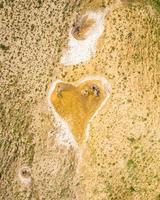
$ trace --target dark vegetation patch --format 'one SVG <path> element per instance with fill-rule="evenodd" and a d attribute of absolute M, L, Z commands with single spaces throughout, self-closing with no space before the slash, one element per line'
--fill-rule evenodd
<path fill-rule="evenodd" d="M 152 6 L 160 13 L 160 0 L 149 0 L 149 4 L 150 2 Z"/>
<path fill-rule="evenodd" d="M 10 47 L 3 45 L 5 44 L 0 44 L 0 48 L 3 50 L 8 50 L 9 48 Z"/>

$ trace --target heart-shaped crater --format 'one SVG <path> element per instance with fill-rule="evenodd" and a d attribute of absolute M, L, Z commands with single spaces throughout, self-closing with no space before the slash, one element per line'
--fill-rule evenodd
<path fill-rule="evenodd" d="M 110 91 L 110 87 L 106 79 L 102 78 L 89 78 L 91 79 L 86 79 L 76 84 L 66 83 L 59 81 L 58 80 L 54 86 L 54 88 L 50 94 L 50 100 L 51 106 L 53 106 L 55 112 L 57 112 L 60 117 L 68 124 L 69 128 L 71 131 L 72 135 L 77 143 L 80 144 L 86 139 L 86 132 L 88 124 L 91 119 L 106 101 L 108 96 L 109 96 Z"/>

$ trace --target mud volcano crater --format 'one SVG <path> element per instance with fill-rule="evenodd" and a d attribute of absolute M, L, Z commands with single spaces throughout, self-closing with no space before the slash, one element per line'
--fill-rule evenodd
<path fill-rule="evenodd" d="M 55 83 L 51 93 L 50 94 L 50 100 L 51 104 L 54 108 L 54 109 L 62 119 L 66 121 L 75 141 L 79 144 L 83 143 L 84 140 L 86 140 L 87 134 L 87 127 L 89 122 L 92 118 L 97 112 L 105 101 L 108 96 L 110 92 L 109 87 L 109 85 L 107 85 L 107 82 L 93 78 L 94 79 L 88 80 L 84 80 L 78 83 L 65 83 L 61 81 L 59 81 Z"/>

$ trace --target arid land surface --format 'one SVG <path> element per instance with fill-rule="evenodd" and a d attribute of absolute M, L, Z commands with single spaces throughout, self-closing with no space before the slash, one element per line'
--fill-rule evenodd
<path fill-rule="evenodd" d="M 116 1 L 98 0 L 94 1 L 84 0 L 75 1 L 63 0 L 31 0 L 13 1 L 7 0 L 0 3 L 1 22 L 0 27 L 0 74 L 0 155 L 0 200 L 7 200 L 140 200 L 160 200 L 160 195 L 160 16 L 159 1 Z M 59 127 L 52 112 L 48 109 L 48 92 L 53 81 L 60 80 L 71 83 L 82 79 L 86 76 L 102 76 L 109 82 L 112 88 L 110 96 L 106 103 L 90 123 L 89 137 L 87 142 L 82 150 L 78 150 L 73 147 L 67 147 L 57 142 L 56 137 L 59 133 Z M 88 61 L 80 64 L 67 66 L 60 64 L 60 59 L 67 44 L 69 31 L 77 17 L 89 10 L 95 11 L 102 10 L 109 9 L 104 21 L 104 31 L 98 41 L 96 54 Z"/>

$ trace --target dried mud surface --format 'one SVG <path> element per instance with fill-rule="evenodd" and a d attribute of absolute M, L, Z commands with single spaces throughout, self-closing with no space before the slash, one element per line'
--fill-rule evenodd
<path fill-rule="evenodd" d="M 59 1 L 41 0 L 34 1 L 30 0 L 14 1 L 7 0 L 0 3 L 1 22 L 0 33 L 1 40 L 0 45 L 0 111 L 0 199 L 4 200 L 76 200 L 156 200 L 160 199 L 160 74 L 160 58 L 159 54 L 160 40 L 160 16 L 157 10 L 158 1 L 148 1 L 152 4 L 141 1 L 75 1 L 63 0 Z M 90 134 L 87 144 L 81 153 L 77 152 L 73 147 L 67 148 L 63 145 L 57 143 L 56 138 L 59 128 L 52 114 L 48 108 L 47 100 L 50 84 L 58 79 L 69 83 L 77 81 L 87 75 L 96 75 L 105 77 L 112 86 L 112 91 L 107 103 L 92 120 L 90 124 Z M 105 31 L 98 42 L 96 55 L 88 62 L 79 65 L 65 66 L 59 63 L 63 50 L 67 44 L 68 32 L 78 15 L 82 15 L 87 10 L 103 9 L 110 5 L 110 11 L 105 18 Z"/>

